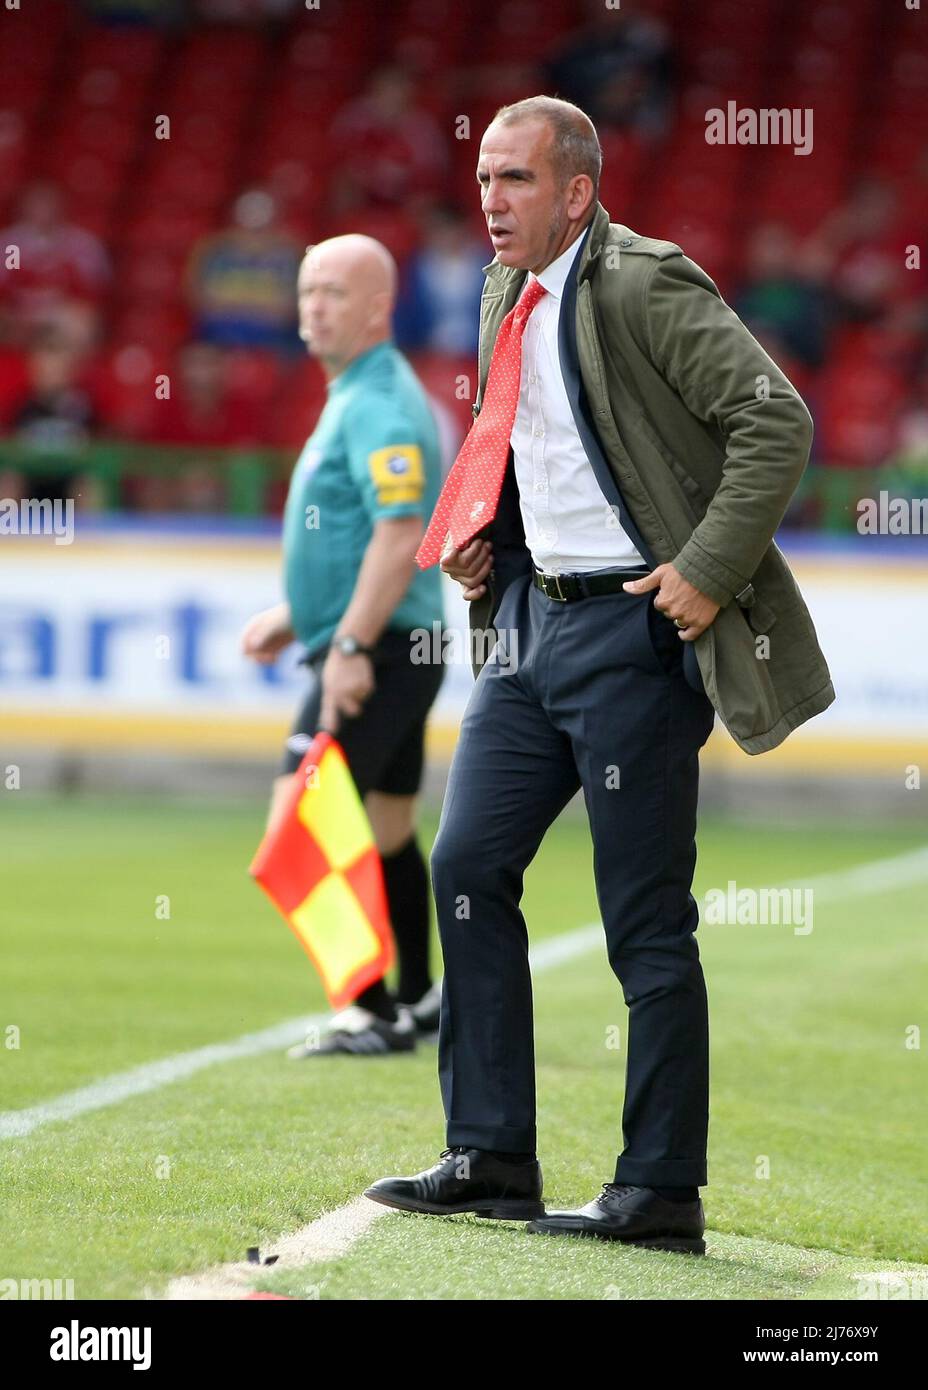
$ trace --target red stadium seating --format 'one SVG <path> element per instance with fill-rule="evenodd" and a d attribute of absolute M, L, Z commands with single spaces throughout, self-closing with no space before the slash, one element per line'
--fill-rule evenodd
<path fill-rule="evenodd" d="M 357 10 L 335 2 L 260 26 L 190 24 L 174 28 L 96 24 L 78 4 L 47 0 L 4 18 L 0 45 L 0 215 L 9 225 L 19 193 L 32 177 L 52 177 L 67 191 L 70 217 L 105 240 L 115 265 L 115 283 L 106 302 L 101 380 L 126 396 L 122 414 L 138 422 L 131 348 L 164 362 L 190 331 L 184 271 L 196 242 L 226 225 L 234 198 L 247 187 L 265 183 L 278 197 L 284 223 L 307 242 L 341 231 L 364 230 L 386 242 L 402 262 L 417 242 L 414 211 L 405 206 L 334 212 L 328 195 L 340 154 L 329 132 L 339 109 L 362 92 L 378 65 L 399 60 L 420 76 L 417 102 L 448 131 L 452 166 L 444 189 L 482 226 L 475 172 L 479 134 L 499 105 L 541 90 L 540 66 L 589 11 L 577 0 L 544 6 L 535 0 L 397 0 L 377 8 L 377 24 L 345 22 Z M 918 11 L 873 0 L 796 5 L 792 0 L 642 0 L 641 10 L 668 21 L 675 45 L 673 129 L 663 146 L 628 132 L 601 130 L 605 162 L 600 196 L 614 217 L 641 232 L 678 241 L 730 295 L 755 226 L 770 219 L 810 234 L 840 205 L 863 170 L 889 181 L 898 198 L 893 253 L 928 222 L 928 159 L 924 138 L 924 97 L 928 81 L 928 29 Z M 874 365 L 866 330 L 838 330 L 834 354 L 818 382 L 823 446 L 853 464 L 880 434 L 871 421 L 898 399 L 916 350 L 912 327 L 895 328 L 899 361 Z M 243 352 L 231 362 L 236 389 L 270 411 L 275 442 L 291 446 L 303 440 L 325 396 L 317 367 Z M 815 146 L 807 158 L 785 148 L 706 143 L 706 111 L 733 100 L 737 105 L 812 108 Z M 431 389 L 468 423 L 467 411 L 442 386 L 456 364 L 426 357 L 418 364 Z M 458 115 L 470 118 L 470 139 L 450 139 Z M 170 140 L 155 139 L 155 121 L 170 116 Z M 915 275 L 905 282 L 903 299 L 925 294 Z"/>

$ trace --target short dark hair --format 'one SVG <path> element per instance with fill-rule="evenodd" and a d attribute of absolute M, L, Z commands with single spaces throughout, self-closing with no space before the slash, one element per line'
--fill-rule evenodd
<path fill-rule="evenodd" d="M 571 102 L 544 95 L 539 95 L 499 108 L 492 120 L 504 125 L 531 119 L 541 119 L 548 123 L 553 132 L 552 161 L 559 187 L 565 187 L 571 178 L 578 174 L 585 174 L 592 180 L 594 197 L 598 197 L 599 185 L 602 166 L 602 151 L 594 124 L 585 112 Z"/>

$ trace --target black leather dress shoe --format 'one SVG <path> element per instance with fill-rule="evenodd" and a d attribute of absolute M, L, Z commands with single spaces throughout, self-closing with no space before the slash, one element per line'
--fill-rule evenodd
<path fill-rule="evenodd" d="M 537 1161 L 515 1164 L 502 1162 L 483 1150 L 461 1146 L 443 1150 L 439 1162 L 431 1168 L 413 1176 L 381 1178 L 366 1190 L 364 1196 L 384 1205 L 407 1211 L 445 1215 L 472 1212 L 483 1217 L 505 1220 L 521 1220 L 544 1215 L 545 1209 L 542 1200 L 542 1171 Z"/>
<path fill-rule="evenodd" d="M 701 1200 L 679 1203 L 668 1201 L 649 1188 L 606 1183 L 599 1196 L 582 1208 L 574 1210 L 551 1210 L 543 1217 L 526 1225 L 526 1232 L 550 1235 L 588 1236 L 622 1242 L 646 1248 L 705 1255 L 705 1242 L 702 1238 L 705 1227 L 704 1211 Z"/>

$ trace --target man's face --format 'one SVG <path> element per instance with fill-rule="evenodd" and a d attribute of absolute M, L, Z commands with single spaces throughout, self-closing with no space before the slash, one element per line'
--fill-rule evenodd
<path fill-rule="evenodd" d="M 335 363 L 347 362 L 355 356 L 371 325 L 371 299 L 368 277 L 352 272 L 350 259 L 336 249 L 322 247 L 308 252 L 301 265 L 297 287 L 301 338 L 314 356 Z"/>
<path fill-rule="evenodd" d="M 482 191 L 481 204 L 497 259 L 503 265 L 539 272 L 559 254 L 570 223 L 567 213 L 569 190 L 558 187 L 550 159 L 552 131 L 545 121 L 532 119 L 507 125 L 490 124 L 482 139 L 476 175 Z"/>

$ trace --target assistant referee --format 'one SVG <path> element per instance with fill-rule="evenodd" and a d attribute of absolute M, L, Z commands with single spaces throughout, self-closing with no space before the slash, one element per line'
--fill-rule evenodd
<path fill-rule="evenodd" d="M 391 327 L 398 271 L 387 249 L 371 237 L 345 234 L 309 247 L 298 274 L 300 336 L 322 365 L 327 381 L 327 403 L 294 468 L 285 511 L 283 541 L 286 602 L 253 616 L 242 633 L 242 651 L 257 662 L 270 663 L 293 639 L 303 643 L 312 683 L 287 743 L 272 795 L 268 824 L 280 813 L 293 776 L 314 734 L 325 728 L 338 737 L 366 809 L 381 857 L 400 968 L 395 999 L 383 979 L 366 988 L 350 1007 L 334 1015 L 323 1037 L 290 1049 L 289 1056 L 303 1058 L 343 1053 L 368 1056 L 415 1049 L 418 1037 L 437 1038 L 441 986 L 432 983 L 429 965 L 429 877 L 416 839 L 415 804 L 423 773 L 425 723 L 444 676 L 443 662 L 413 663 L 410 633 L 443 621 L 440 571 L 421 571 L 413 560 L 442 485 L 439 437 L 427 396 L 406 358 L 394 346 Z"/>

